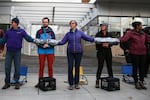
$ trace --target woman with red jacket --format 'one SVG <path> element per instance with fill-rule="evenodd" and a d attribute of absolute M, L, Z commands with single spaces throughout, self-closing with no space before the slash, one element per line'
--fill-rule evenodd
<path fill-rule="evenodd" d="M 145 43 L 146 45 L 146 42 L 150 43 L 150 38 L 148 38 L 147 34 L 142 31 L 142 23 L 137 21 L 135 22 L 133 22 L 132 25 L 134 29 L 133 30 L 127 31 L 127 33 L 121 38 L 121 42 L 124 42 L 131 41 L 129 49 L 129 54 L 130 52 L 133 66 L 133 76 L 135 83 L 135 88 L 138 89 L 147 89 L 144 85 L 143 83 L 144 79 L 144 67 L 146 59 L 146 51 L 147 49 Z M 138 76 L 138 70 L 139 72 L 139 79 Z"/>

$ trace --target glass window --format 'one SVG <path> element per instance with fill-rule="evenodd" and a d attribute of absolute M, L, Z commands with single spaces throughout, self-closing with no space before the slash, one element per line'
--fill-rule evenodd
<path fill-rule="evenodd" d="M 150 18 L 148 18 L 148 26 L 150 26 Z"/>
<path fill-rule="evenodd" d="M 131 29 L 133 27 L 131 25 L 132 21 L 132 17 L 122 17 L 121 20 L 121 36 L 123 36 L 124 32 L 125 34 L 126 29 Z"/>
<path fill-rule="evenodd" d="M 120 36 L 120 28 L 121 24 L 120 26 L 121 22 L 121 21 L 120 17 L 109 17 L 109 31 L 112 35 L 113 37 Z"/>

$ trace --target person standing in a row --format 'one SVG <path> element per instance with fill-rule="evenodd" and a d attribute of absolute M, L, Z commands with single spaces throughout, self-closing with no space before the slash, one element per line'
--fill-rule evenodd
<path fill-rule="evenodd" d="M 14 79 L 16 83 L 15 85 L 15 89 L 20 89 L 20 85 L 19 81 L 20 75 L 20 71 L 21 55 L 21 51 L 23 38 L 29 42 L 34 42 L 34 39 L 32 38 L 28 35 L 27 34 L 24 30 L 19 27 L 19 20 L 16 16 L 16 18 L 13 18 L 11 24 L 12 27 L 6 32 L 4 37 L 1 39 L 0 40 L 0 45 L 2 45 L 6 43 L 7 51 L 6 51 L 5 68 L 5 84 L 2 88 L 2 89 L 6 89 L 10 87 L 10 81 L 12 61 L 14 61 L 14 71 L 15 69 L 14 75 Z"/>
<path fill-rule="evenodd" d="M 45 63 L 45 62 L 47 58 L 48 68 L 48 77 L 53 78 L 53 70 L 54 54 L 54 46 L 50 45 L 46 43 L 44 44 L 40 44 L 36 46 L 38 46 L 39 62 L 39 66 L 40 64 L 39 69 L 39 79 L 42 78 L 43 78 Z M 41 28 L 37 31 L 36 35 L 36 39 L 40 39 L 44 40 L 51 39 L 55 39 L 55 35 L 51 27 L 49 27 L 49 25 L 50 21 L 48 17 L 44 17 L 42 20 L 42 24 L 43 24 Z M 34 86 L 37 88 L 39 87 L 39 83 L 38 83 Z"/>
<path fill-rule="evenodd" d="M 146 57 L 146 61 L 144 73 L 144 77 L 147 77 L 149 69 L 150 63 L 150 44 L 148 43 L 146 43 L 147 51 Z M 145 26 L 144 31 L 148 36 L 150 39 L 150 27 L 146 27 Z"/>
<path fill-rule="evenodd" d="M 83 39 L 87 41 L 94 42 L 94 38 L 88 36 L 84 33 L 81 31 L 77 29 L 77 22 L 75 20 L 71 20 L 69 23 L 70 27 L 70 31 L 67 33 L 66 34 L 62 40 L 62 41 L 59 42 L 58 45 L 63 45 L 67 43 L 68 42 L 67 50 L 68 66 L 68 79 L 69 83 L 70 87 L 69 85 L 69 90 L 73 90 L 73 86 L 74 84 L 76 89 L 80 89 L 79 84 L 79 80 L 80 64 L 82 57 L 83 52 L 82 47 L 81 40 Z M 75 77 L 73 77 L 73 71 L 74 61 L 75 63 Z"/>
<path fill-rule="evenodd" d="M 150 43 L 150 38 L 148 38 L 147 34 L 142 31 L 142 23 L 137 21 L 136 21 L 132 23 L 132 25 L 134 29 L 129 31 L 127 31 L 127 33 L 121 38 L 121 42 L 125 42 L 130 41 L 130 44 L 129 51 L 131 55 L 131 57 L 133 68 L 133 76 L 135 83 L 135 88 L 138 89 L 147 89 L 144 85 L 143 83 L 144 79 L 144 70 L 146 58 L 146 52 L 147 48 L 146 47 L 146 43 Z M 139 72 L 139 79 L 138 76 L 138 70 Z"/>
<path fill-rule="evenodd" d="M 95 87 L 98 88 L 99 88 L 99 79 L 101 78 L 101 74 L 103 69 L 104 63 L 104 61 L 106 61 L 107 69 L 109 76 L 109 77 L 113 77 L 112 64 L 112 54 L 111 47 L 113 44 L 114 43 L 109 43 L 105 42 L 103 43 L 96 43 L 97 56 L 98 62 L 98 67 L 96 75 L 96 83 Z M 104 37 L 106 38 L 108 37 L 112 37 L 111 34 L 108 33 L 108 25 L 107 23 L 103 23 L 101 24 L 100 25 L 100 32 L 97 33 L 95 37 L 102 37 L 100 38 Z"/>

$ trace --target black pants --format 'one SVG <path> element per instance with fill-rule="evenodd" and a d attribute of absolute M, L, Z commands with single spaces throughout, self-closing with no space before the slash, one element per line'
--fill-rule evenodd
<path fill-rule="evenodd" d="M 144 69 L 145 65 L 146 57 L 145 55 L 134 55 L 132 54 L 131 56 L 133 68 L 133 73 L 132 73 L 135 83 L 139 82 L 137 81 L 139 80 L 143 82 L 144 80 Z M 139 79 L 138 77 L 138 73 L 139 73 Z M 139 72 L 138 72 L 138 71 L 139 71 Z"/>
<path fill-rule="evenodd" d="M 101 76 L 102 71 L 103 69 L 104 61 L 106 61 L 107 69 L 109 76 L 109 77 L 113 77 L 112 64 L 112 54 L 111 49 L 104 49 L 106 50 L 98 51 L 97 52 L 98 66 L 96 77 L 97 80 L 99 80 Z"/>
<path fill-rule="evenodd" d="M 146 56 L 146 62 L 145 66 L 144 75 L 147 76 L 149 70 L 150 60 L 150 55 L 148 53 Z"/>

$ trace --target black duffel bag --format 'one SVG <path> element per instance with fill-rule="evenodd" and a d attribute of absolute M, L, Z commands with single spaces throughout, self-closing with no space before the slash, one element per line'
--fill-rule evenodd
<path fill-rule="evenodd" d="M 119 78 L 109 77 L 105 77 L 101 78 L 101 88 L 108 91 L 120 90 L 120 82 Z"/>
<path fill-rule="evenodd" d="M 43 91 L 47 91 L 56 90 L 56 79 L 54 78 L 46 77 L 42 77 L 44 78 L 39 78 L 39 89 Z"/>

